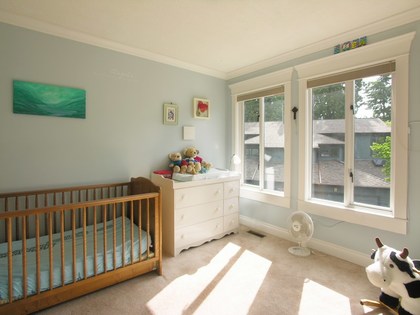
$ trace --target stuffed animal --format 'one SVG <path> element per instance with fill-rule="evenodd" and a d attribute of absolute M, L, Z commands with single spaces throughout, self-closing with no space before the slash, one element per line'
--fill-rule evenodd
<path fill-rule="evenodd" d="M 198 157 L 199 151 L 199 150 L 194 147 L 188 147 L 183 150 L 184 155 L 184 159 L 190 167 L 187 171 L 187 173 L 197 174 L 198 173 L 206 173 L 209 171 L 212 166 L 212 164 L 203 160 L 204 159 L 199 156 Z"/>
<path fill-rule="evenodd" d="M 200 172 L 201 170 L 201 159 L 200 161 L 196 159 L 197 156 L 199 152 L 195 147 L 188 147 L 184 149 L 183 154 L 184 156 L 183 163 L 186 163 L 187 167 L 187 171 L 186 172 L 190 174 L 196 174 Z"/>
<path fill-rule="evenodd" d="M 381 293 L 379 298 L 379 302 L 368 300 L 361 300 L 361 305 L 380 306 L 385 306 L 391 309 L 399 315 L 413 315 L 420 314 L 420 260 L 412 260 L 408 255 L 409 253 L 407 247 L 399 251 L 383 244 L 378 237 L 376 243 L 378 247 L 371 256 L 374 262 L 366 268 L 367 277 L 374 286 L 381 288 Z"/>
<path fill-rule="evenodd" d="M 177 152 L 173 152 L 175 153 L 169 153 L 168 156 L 171 162 L 170 161 L 169 167 L 172 169 L 173 173 L 178 173 L 181 171 L 182 157 L 181 153 Z"/>

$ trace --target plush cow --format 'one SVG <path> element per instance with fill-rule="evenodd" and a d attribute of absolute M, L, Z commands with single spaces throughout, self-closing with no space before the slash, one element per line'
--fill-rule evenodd
<path fill-rule="evenodd" d="M 378 247 L 371 256 L 374 262 L 366 268 L 367 277 L 374 286 L 381 288 L 381 293 L 379 299 L 381 304 L 396 311 L 400 315 L 420 315 L 420 260 L 414 261 L 408 257 L 408 249 L 404 248 L 401 252 L 381 243 L 380 238 L 376 238 L 376 243 Z M 362 304 L 368 305 L 367 300 L 361 300 Z"/>

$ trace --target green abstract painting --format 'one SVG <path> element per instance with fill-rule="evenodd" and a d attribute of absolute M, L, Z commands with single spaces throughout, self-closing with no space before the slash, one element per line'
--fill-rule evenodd
<path fill-rule="evenodd" d="M 61 117 L 82 118 L 86 118 L 86 91 L 81 89 L 80 89 L 29 82 L 14 80 L 13 83 L 13 113 L 22 114 L 41 115 Z"/>

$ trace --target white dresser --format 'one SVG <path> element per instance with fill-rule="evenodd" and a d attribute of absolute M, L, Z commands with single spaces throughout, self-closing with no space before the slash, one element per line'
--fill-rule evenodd
<path fill-rule="evenodd" d="M 219 178 L 202 179 L 182 182 L 165 178 L 161 175 L 155 174 L 150 175 L 153 183 L 161 187 L 163 204 L 162 224 L 163 228 L 162 231 L 163 251 L 169 255 L 176 256 L 183 250 L 191 247 L 200 245 L 208 241 L 222 237 L 233 232 L 238 232 L 239 228 L 239 199 L 240 175 L 233 173 L 229 173 Z"/>

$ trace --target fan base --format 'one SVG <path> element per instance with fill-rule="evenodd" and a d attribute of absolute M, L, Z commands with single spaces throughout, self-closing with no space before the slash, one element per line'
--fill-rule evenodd
<path fill-rule="evenodd" d="M 295 246 L 294 247 L 290 247 L 288 250 L 290 253 L 296 256 L 305 257 L 310 255 L 311 253 L 310 249 L 309 249 L 305 247 Z"/>

